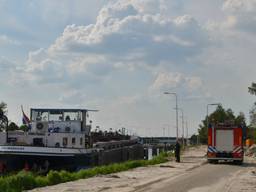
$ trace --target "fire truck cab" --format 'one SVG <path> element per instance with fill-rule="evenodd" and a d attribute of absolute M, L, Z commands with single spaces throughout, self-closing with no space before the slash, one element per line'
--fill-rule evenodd
<path fill-rule="evenodd" d="M 242 164 L 243 162 L 244 151 L 243 144 L 243 127 L 225 123 L 220 123 L 214 126 L 209 124 L 208 133 L 208 143 L 207 158 L 209 163 L 216 163 L 220 160 L 228 161 L 232 161 L 237 164 Z"/>

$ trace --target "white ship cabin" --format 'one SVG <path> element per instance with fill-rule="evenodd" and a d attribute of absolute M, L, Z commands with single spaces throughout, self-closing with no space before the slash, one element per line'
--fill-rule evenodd
<path fill-rule="evenodd" d="M 8 144 L 13 145 L 17 145 L 49 147 L 68 148 L 84 148 L 89 147 L 90 141 L 91 122 L 88 119 L 89 115 L 88 114 L 89 111 L 95 111 L 97 110 L 77 109 L 55 109 L 35 108 L 30 109 L 30 117 L 31 121 L 30 128 L 28 132 L 18 131 L 8 131 Z M 1 138 L 2 142 L 4 140 Z"/>

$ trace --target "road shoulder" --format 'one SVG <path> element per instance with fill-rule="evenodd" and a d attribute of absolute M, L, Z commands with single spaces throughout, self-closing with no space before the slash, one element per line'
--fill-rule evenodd
<path fill-rule="evenodd" d="M 230 179 L 229 183 L 227 183 L 225 187 L 225 191 L 240 192 L 240 191 L 247 192 L 255 192 L 256 190 L 256 158 L 250 157 L 245 157 L 245 162 L 243 166 L 244 166 L 247 168 L 243 169 L 235 174 Z"/>
<path fill-rule="evenodd" d="M 64 183 L 58 185 L 35 189 L 31 191 L 36 192 L 53 192 L 60 191 L 64 192 L 69 191 L 69 192 L 76 191 L 82 191 L 99 192 L 103 191 L 110 192 L 124 192 L 137 191 L 142 188 L 146 186 L 166 180 L 172 178 L 176 178 L 190 170 L 203 165 L 206 161 L 205 157 L 206 151 L 206 146 L 201 146 L 196 148 L 190 148 L 184 152 L 181 159 L 181 163 L 176 163 L 173 159 L 165 163 L 157 165 L 145 167 L 142 167 L 131 170 L 118 173 L 95 177 L 87 179 L 84 179 L 72 182 Z"/>

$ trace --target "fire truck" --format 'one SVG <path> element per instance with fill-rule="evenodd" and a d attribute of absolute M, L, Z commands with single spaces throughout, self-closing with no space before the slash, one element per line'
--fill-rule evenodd
<path fill-rule="evenodd" d="M 209 125 L 208 132 L 208 143 L 207 158 L 209 163 L 218 163 L 219 160 L 229 161 L 233 161 L 236 164 L 242 164 L 243 162 L 244 151 L 243 144 L 243 134 L 244 130 L 242 126 L 237 126 L 233 124 L 227 123 L 219 123 L 215 125 Z"/>

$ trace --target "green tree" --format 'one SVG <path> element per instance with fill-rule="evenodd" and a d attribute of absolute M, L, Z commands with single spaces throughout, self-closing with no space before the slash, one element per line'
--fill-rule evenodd
<path fill-rule="evenodd" d="M 256 102 L 255 102 L 249 113 L 250 113 L 250 124 L 247 131 L 247 138 L 254 140 L 255 143 L 256 141 Z"/>
<path fill-rule="evenodd" d="M 235 118 L 235 124 L 238 125 L 246 125 L 246 120 L 245 116 L 243 112 L 240 112 L 238 116 L 236 117 Z"/>
<path fill-rule="evenodd" d="M 19 126 L 15 125 L 17 124 L 13 122 L 11 122 L 8 127 L 9 132 L 10 131 L 19 130 Z"/>
<path fill-rule="evenodd" d="M 253 139 L 256 143 L 256 102 L 255 102 L 251 110 L 250 111 L 250 123 L 248 131 L 248 138 Z M 248 90 L 250 94 L 255 95 L 256 95 L 256 83 L 253 82 L 249 88 L 248 86 Z"/>
<path fill-rule="evenodd" d="M 250 113 L 250 127 L 252 127 L 256 128 L 256 102 L 255 102 L 249 113 Z"/>
<path fill-rule="evenodd" d="M 249 88 L 248 86 L 248 92 L 253 95 L 256 95 L 256 83 L 253 82 Z"/>
<path fill-rule="evenodd" d="M 233 111 L 230 109 L 225 110 L 222 106 L 219 105 L 213 113 L 212 113 L 208 116 L 208 120 L 209 124 L 213 124 L 222 123 L 228 122 L 239 126 L 241 125 L 245 125 L 246 123 L 245 117 L 243 113 L 241 111 L 238 116 L 235 116 Z M 208 130 L 207 121 L 207 117 L 205 117 L 205 118 L 199 126 L 198 132 L 199 136 L 200 143 L 206 144 L 207 142 L 208 137 L 207 134 Z"/>
<path fill-rule="evenodd" d="M 198 135 L 194 134 L 190 137 L 190 143 L 193 145 L 197 144 L 197 141 Z"/>
<path fill-rule="evenodd" d="M 27 132 L 29 128 L 28 127 L 27 125 L 22 125 L 18 128 L 21 130 L 25 132 Z"/>
<path fill-rule="evenodd" d="M 1 116 L 7 113 L 7 104 L 3 102 L 0 102 L 0 112 Z M 6 126 L 4 119 L 1 117 L 0 122 L 0 132 L 4 130 L 5 130 Z"/>
<path fill-rule="evenodd" d="M 0 105 L 0 109 L 5 115 L 7 112 L 7 104 L 5 102 L 1 102 Z"/>

